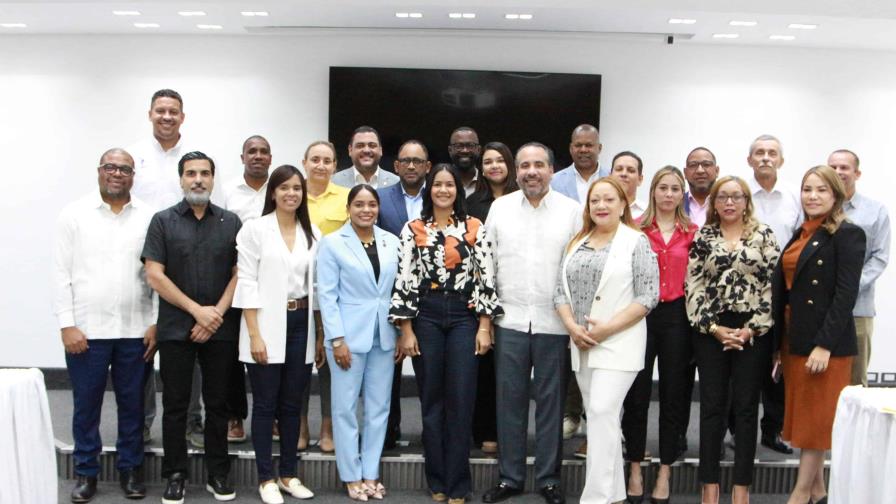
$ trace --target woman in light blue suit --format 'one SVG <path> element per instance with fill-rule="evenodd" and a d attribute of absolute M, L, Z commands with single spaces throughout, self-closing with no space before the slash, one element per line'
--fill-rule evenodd
<path fill-rule="evenodd" d="M 379 198 L 374 188 L 365 184 L 356 186 L 348 194 L 349 223 L 322 239 L 317 259 L 318 297 L 325 333 L 325 347 L 331 371 L 332 410 L 337 466 L 341 479 L 345 482 L 348 496 L 355 500 L 382 499 L 387 491 L 379 480 L 379 464 L 386 432 L 395 359 L 396 330 L 388 320 L 391 294 L 397 272 L 399 243 L 395 236 L 375 226 L 379 208 Z M 364 397 L 364 415 L 359 454 L 359 428 L 356 414 L 360 395 Z"/>

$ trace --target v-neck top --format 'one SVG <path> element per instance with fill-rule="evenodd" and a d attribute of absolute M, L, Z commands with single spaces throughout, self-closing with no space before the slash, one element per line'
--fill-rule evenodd
<path fill-rule="evenodd" d="M 791 290 L 799 258 L 806 245 L 819 227 L 825 216 L 819 218 L 804 222 L 801 226 L 801 230 L 800 237 L 792 242 L 782 255 L 781 264 L 787 290 Z"/>
<path fill-rule="evenodd" d="M 307 279 L 309 263 L 311 256 L 308 249 L 308 243 L 303 229 L 297 223 L 295 240 L 291 253 L 281 233 L 281 238 L 280 242 L 288 254 L 288 299 L 300 299 L 306 297 L 308 293 Z"/>

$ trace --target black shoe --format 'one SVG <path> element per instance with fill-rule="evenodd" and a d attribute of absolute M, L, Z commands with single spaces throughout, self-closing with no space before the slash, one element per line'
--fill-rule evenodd
<path fill-rule="evenodd" d="M 214 498 L 219 501 L 227 501 L 234 500 L 236 496 L 234 489 L 229 485 L 228 485 L 226 476 L 209 476 L 206 485 L 206 490 L 213 494 Z"/>
<path fill-rule="evenodd" d="M 145 497 L 146 493 L 146 489 L 141 477 L 139 469 L 135 469 L 130 471 L 125 471 L 120 474 L 120 485 L 124 493 L 124 496 L 129 499 L 141 499 Z"/>
<path fill-rule="evenodd" d="M 81 475 L 77 475 L 77 480 L 74 488 L 72 489 L 70 497 L 72 503 L 85 503 L 90 501 L 95 496 L 97 488 L 97 478 Z"/>
<path fill-rule="evenodd" d="M 511 497 L 521 494 L 522 490 L 510 486 L 503 482 L 490 489 L 482 496 L 482 501 L 486 503 L 495 503 L 503 501 Z"/>
<path fill-rule="evenodd" d="M 679 438 L 678 447 L 678 452 L 675 458 L 677 460 L 682 457 L 688 448 L 688 441 L 686 435 L 682 434 Z"/>
<path fill-rule="evenodd" d="M 161 501 L 164 504 L 182 504 L 184 500 L 186 477 L 186 473 L 176 472 L 168 476 L 168 482 Z"/>
<path fill-rule="evenodd" d="M 828 502 L 827 495 L 825 495 L 825 496 L 818 500 L 819 501 L 814 501 L 814 504 L 827 504 Z M 813 503 L 813 500 L 812 502 L 810 498 L 810 503 Z"/>
<path fill-rule="evenodd" d="M 664 498 L 658 498 L 650 497 L 650 500 L 649 498 L 651 504 L 670 504 L 670 497 Z"/>
<path fill-rule="evenodd" d="M 793 449 L 789 446 L 781 439 L 780 434 L 768 435 L 763 433 L 761 440 L 762 445 L 774 451 L 784 454 L 793 454 Z"/>
<path fill-rule="evenodd" d="M 565 496 L 559 485 L 555 484 L 548 484 L 539 491 L 547 504 L 565 504 Z"/>
<path fill-rule="evenodd" d="M 627 504 L 640 504 L 644 499 L 644 494 L 636 495 L 634 495 L 626 493 L 626 497 L 625 502 Z"/>

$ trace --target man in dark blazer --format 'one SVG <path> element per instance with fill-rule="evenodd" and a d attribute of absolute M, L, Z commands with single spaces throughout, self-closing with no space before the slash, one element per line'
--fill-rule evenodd
<path fill-rule="evenodd" d="M 408 140 L 400 146 L 397 158 L 394 162 L 394 168 L 400 179 L 399 183 L 377 190 L 380 197 L 380 209 L 377 224 L 380 228 L 400 237 L 402 230 L 408 221 L 419 218 L 422 207 L 422 198 L 425 180 L 431 166 L 426 147 L 418 140 Z M 400 385 L 402 374 L 402 364 L 397 364 L 393 376 L 391 405 L 384 445 L 384 449 L 394 449 L 400 436 L 401 411 L 400 402 Z"/>

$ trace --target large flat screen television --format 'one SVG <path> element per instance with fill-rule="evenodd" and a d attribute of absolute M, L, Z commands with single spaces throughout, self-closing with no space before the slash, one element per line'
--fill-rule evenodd
<path fill-rule="evenodd" d="M 526 141 L 539 141 L 554 149 L 557 170 L 571 163 L 568 147 L 572 130 L 579 124 L 589 123 L 599 127 L 601 87 L 601 76 L 591 74 L 544 73 L 524 72 L 348 67 L 330 67 L 329 84 L 329 137 L 337 147 L 340 168 L 352 166 L 346 150 L 353 130 L 362 125 L 372 126 L 380 133 L 383 152 L 381 167 L 390 170 L 399 146 L 408 139 L 418 139 L 428 147 L 432 162 L 449 162 L 447 148 L 451 131 L 460 126 L 469 126 L 478 131 L 480 142 L 499 141 L 506 143 L 514 151 Z"/>

